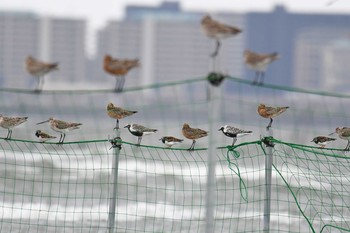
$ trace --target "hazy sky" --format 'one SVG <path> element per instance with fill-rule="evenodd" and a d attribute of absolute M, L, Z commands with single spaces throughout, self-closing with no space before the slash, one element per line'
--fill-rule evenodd
<path fill-rule="evenodd" d="M 66 16 L 71 16 L 80 18 L 84 18 L 88 20 L 89 27 L 95 29 L 104 25 L 108 19 L 117 19 L 123 17 L 124 9 L 127 4 L 138 4 L 156 6 L 160 4 L 161 0 L 1 0 L 0 10 L 17 10 L 32 11 L 41 15 Z M 341 12 L 350 14 L 350 0 L 180 0 L 183 10 L 199 10 L 207 12 L 224 11 L 234 11 L 243 12 L 253 10 L 265 11 L 270 10 L 275 4 L 285 4 L 290 11 L 317 12 L 334 13 Z M 328 5 L 331 2 L 335 3 Z"/>

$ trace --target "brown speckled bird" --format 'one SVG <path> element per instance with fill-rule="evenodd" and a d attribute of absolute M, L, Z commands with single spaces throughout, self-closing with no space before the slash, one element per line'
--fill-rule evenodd
<path fill-rule="evenodd" d="M 114 106 L 113 103 L 109 103 L 107 106 L 107 112 L 108 116 L 114 119 L 116 119 L 116 127 L 113 129 L 119 129 L 119 120 L 124 118 L 128 116 L 130 116 L 138 112 L 136 111 L 132 111 L 128 110 L 118 107 Z"/>
<path fill-rule="evenodd" d="M 215 51 L 210 55 L 215 58 L 218 54 L 221 44 L 220 40 L 226 38 L 230 37 L 242 32 L 242 30 L 236 27 L 227 25 L 217 21 L 211 18 L 211 16 L 207 15 L 202 18 L 201 23 L 201 27 L 203 32 L 207 37 L 212 38 L 216 40 L 216 47 Z"/>
<path fill-rule="evenodd" d="M 135 67 L 138 67 L 140 64 L 138 59 L 131 60 L 121 59 L 114 59 L 109 55 L 105 55 L 104 60 L 103 67 L 106 72 L 116 77 L 116 81 L 115 90 L 117 92 L 121 92 L 123 89 L 125 81 L 125 76 L 129 71 Z"/>
<path fill-rule="evenodd" d="M 40 141 L 41 142 L 45 142 L 52 139 L 56 138 L 56 136 L 52 136 L 40 130 L 37 130 L 35 134 L 35 135 Z"/>
<path fill-rule="evenodd" d="M 275 53 L 267 54 L 261 54 L 253 52 L 249 50 L 245 50 L 244 55 L 244 61 L 247 66 L 256 72 L 255 78 L 253 82 L 253 84 L 255 84 L 262 85 L 264 81 L 264 78 L 266 70 L 269 64 L 278 59 L 279 59 L 278 55 L 275 51 Z M 259 78 L 260 76 L 260 80 L 259 82 Z"/>
<path fill-rule="evenodd" d="M 8 130 L 8 133 L 5 139 L 11 139 L 12 133 L 12 129 L 17 126 L 27 121 L 28 117 L 6 117 L 0 114 L 0 127 L 1 127 Z"/>
<path fill-rule="evenodd" d="M 198 139 L 204 137 L 208 135 L 208 131 L 203 130 L 198 128 L 192 128 L 186 123 L 184 123 L 182 129 L 182 134 L 188 139 L 189 139 L 193 140 L 192 144 L 188 150 L 194 150 L 195 145 L 196 143 L 196 139 Z"/>
<path fill-rule="evenodd" d="M 273 121 L 272 117 L 273 118 L 281 114 L 286 111 L 289 107 L 288 106 L 282 107 L 275 107 L 265 106 L 264 104 L 260 104 L 258 107 L 258 111 L 259 115 L 265 118 L 269 118 L 270 120 L 270 122 L 268 126 L 267 125 L 267 129 L 268 131 L 271 126 Z"/>
<path fill-rule="evenodd" d="M 28 73 L 31 74 L 35 79 L 36 77 L 37 84 L 36 91 L 41 91 L 43 87 L 44 83 L 44 76 L 48 73 L 54 70 L 57 70 L 58 68 L 58 63 L 47 63 L 37 60 L 31 56 L 28 56 L 25 62 L 25 66 Z"/>
<path fill-rule="evenodd" d="M 345 147 L 344 151 L 349 151 L 350 149 L 350 128 L 348 127 L 337 127 L 335 131 L 336 132 L 334 132 L 328 135 L 332 135 L 336 133 L 337 133 L 339 138 L 344 139 L 342 140 L 347 140 L 348 142 L 347 146 Z"/>

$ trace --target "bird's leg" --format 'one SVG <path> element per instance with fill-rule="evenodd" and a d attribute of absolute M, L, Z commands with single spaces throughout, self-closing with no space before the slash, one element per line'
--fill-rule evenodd
<path fill-rule="evenodd" d="M 123 75 L 120 79 L 118 87 L 117 92 L 122 92 L 123 90 L 124 85 L 125 81 L 125 76 Z"/>
<path fill-rule="evenodd" d="M 9 139 L 10 129 L 8 129 L 8 133 L 5 139 L 5 140 Z"/>
<path fill-rule="evenodd" d="M 194 150 L 194 148 L 196 141 L 194 139 L 193 141 L 189 149 L 188 148 L 189 151 Z"/>
<path fill-rule="evenodd" d="M 237 140 L 237 137 L 234 137 L 233 140 L 232 145 L 233 147 L 236 142 Z"/>
<path fill-rule="evenodd" d="M 350 140 L 348 140 L 348 143 L 345 149 L 343 150 L 345 151 L 349 151 L 350 147 Z"/>
<path fill-rule="evenodd" d="M 142 138 L 143 137 L 138 137 L 137 147 L 138 146 L 140 146 Z"/>
<path fill-rule="evenodd" d="M 10 135 L 9 133 L 9 138 L 7 139 L 11 139 L 12 137 L 12 129 L 9 129 L 10 133 L 9 131 Z"/>
<path fill-rule="evenodd" d="M 219 49 L 221 45 L 220 41 L 218 40 L 216 40 L 216 46 L 215 51 L 211 54 L 211 58 L 212 56 L 213 58 L 217 56 L 219 51 Z"/>
<path fill-rule="evenodd" d="M 268 126 L 267 125 L 267 130 L 269 130 L 269 129 L 272 125 L 273 120 L 274 119 L 270 118 L 270 122 Z"/>
<path fill-rule="evenodd" d="M 113 129 L 118 130 L 119 130 L 119 119 L 116 119 L 116 127 Z"/>
<path fill-rule="evenodd" d="M 265 73 L 263 70 L 261 73 L 260 71 L 260 76 L 261 78 L 259 83 L 257 84 L 259 85 L 263 85 L 264 81 Z"/>
<path fill-rule="evenodd" d="M 63 132 L 63 137 L 61 143 L 62 144 L 63 144 L 66 134 L 64 133 Z"/>
<path fill-rule="evenodd" d="M 115 92 L 118 92 L 120 80 L 118 76 L 116 76 L 116 80 L 115 89 L 114 87 Z"/>
<path fill-rule="evenodd" d="M 60 133 L 60 138 L 58 144 L 61 144 L 62 137 L 62 133 Z"/>
<path fill-rule="evenodd" d="M 252 83 L 252 85 L 256 85 L 258 83 L 259 77 L 259 71 L 256 71 L 255 77 Z"/>

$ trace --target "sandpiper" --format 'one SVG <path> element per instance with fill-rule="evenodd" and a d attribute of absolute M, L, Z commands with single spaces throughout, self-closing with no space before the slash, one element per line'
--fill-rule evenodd
<path fill-rule="evenodd" d="M 244 53 L 244 61 L 247 66 L 256 72 L 256 75 L 254 80 L 253 83 L 254 84 L 262 85 L 264 81 L 264 78 L 266 70 L 269 64 L 278 59 L 279 59 L 278 55 L 275 51 L 275 53 L 267 54 L 261 54 L 253 52 L 249 50 L 245 50 Z M 259 78 L 260 76 L 260 80 L 259 82 Z"/>
<path fill-rule="evenodd" d="M 281 114 L 286 111 L 289 107 L 288 106 L 280 107 L 275 107 L 265 106 L 264 104 L 260 104 L 258 107 L 258 111 L 259 115 L 265 118 L 269 118 L 270 120 L 270 122 L 268 126 L 267 127 L 267 131 L 272 126 L 273 118 Z"/>
<path fill-rule="evenodd" d="M 125 81 L 125 76 L 129 71 L 135 67 L 138 67 L 140 64 L 138 59 L 131 60 L 123 59 L 114 59 L 109 55 L 105 55 L 104 60 L 103 67 L 106 72 L 116 77 L 116 81 L 115 90 L 117 92 L 122 92 Z"/>
<path fill-rule="evenodd" d="M 252 132 L 252 131 L 243 130 L 232 126 L 227 125 L 220 127 L 219 131 L 222 131 L 225 136 L 233 138 L 233 141 L 231 146 L 235 146 L 234 145 L 237 140 L 237 137 L 240 137 L 245 136 L 253 133 Z"/>
<path fill-rule="evenodd" d="M 216 40 L 216 47 L 215 51 L 210 55 L 215 58 L 218 54 L 221 44 L 220 40 L 223 39 L 233 36 L 241 32 L 242 32 L 242 30 L 236 27 L 227 25 L 217 21 L 211 18 L 211 16 L 207 15 L 202 18 L 201 23 L 201 27 L 204 34 L 210 38 L 212 38 Z"/>
<path fill-rule="evenodd" d="M 45 142 L 52 139 L 56 138 L 56 136 L 52 136 L 40 130 L 37 130 L 35 134 L 36 137 L 39 138 L 40 142 Z"/>
<path fill-rule="evenodd" d="M 116 127 L 113 129 L 119 129 L 119 120 L 124 118 L 128 116 L 130 116 L 138 112 L 136 111 L 132 111 L 120 108 L 121 107 L 115 107 L 113 103 L 109 103 L 107 106 L 107 113 L 111 118 L 116 119 Z"/>
<path fill-rule="evenodd" d="M 175 137 L 171 136 L 166 136 L 162 137 L 161 139 L 158 139 L 162 141 L 162 143 L 163 143 L 168 147 L 170 148 L 171 147 L 176 144 L 182 143 L 183 141 L 183 139 L 179 139 Z"/>
<path fill-rule="evenodd" d="M 184 123 L 182 129 L 182 134 L 188 139 L 194 140 L 193 141 L 189 149 L 187 150 L 194 150 L 195 145 L 196 143 L 196 139 L 198 139 L 204 137 L 208 135 L 208 131 L 203 130 L 198 128 L 192 128 L 186 123 Z"/>
<path fill-rule="evenodd" d="M 148 128 L 144 126 L 137 124 L 129 124 L 124 127 L 124 128 L 128 128 L 129 132 L 133 135 L 138 137 L 138 140 L 137 145 L 139 146 L 141 144 L 142 136 L 152 134 L 159 130 L 155 129 Z"/>
<path fill-rule="evenodd" d="M 350 149 L 350 128 L 348 127 L 337 127 L 335 131 L 336 132 L 334 132 L 330 134 L 329 135 L 329 136 L 334 134 L 337 133 L 339 138 L 344 139 L 342 140 L 347 140 L 348 142 L 347 146 L 345 147 L 344 151 L 349 151 Z"/>
<path fill-rule="evenodd" d="M 66 134 L 67 133 L 73 130 L 77 129 L 83 124 L 81 123 L 75 123 L 67 122 L 50 117 L 48 120 L 41 122 L 37 123 L 38 126 L 38 124 L 42 124 L 48 122 L 49 122 L 51 129 L 61 134 L 60 137 L 59 144 L 63 144 Z"/>
<path fill-rule="evenodd" d="M 37 82 L 37 86 L 35 90 L 37 91 L 41 91 L 43 87 L 44 83 L 44 76 L 48 73 L 54 70 L 58 69 L 58 63 L 47 63 L 37 60 L 31 56 L 28 56 L 25 62 L 26 69 L 29 74 L 36 78 Z"/>
<path fill-rule="evenodd" d="M 319 148 L 325 148 L 325 146 L 331 142 L 337 140 L 334 138 L 332 138 L 324 136 L 318 136 L 312 139 L 314 140 L 310 141 L 313 142 L 318 145 L 321 147 Z"/>
<path fill-rule="evenodd" d="M 0 115 L 0 126 L 3 128 L 8 130 L 8 133 L 5 139 L 11 139 L 12 133 L 12 129 L 17 126 L 27 121 L 28 117 L 6 117 L 1 114 Z"/>

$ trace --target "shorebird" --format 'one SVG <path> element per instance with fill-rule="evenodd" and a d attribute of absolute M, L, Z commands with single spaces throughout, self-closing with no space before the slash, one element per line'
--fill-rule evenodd
<path fill-rule="evenodd" d="M 0 114 L 0 127 L 1 127 L 8 130 L 8 133 L 5 139 L 11 139 L 12 133 L 12 129 L 17 126 L 27 121 L 28 117 L 6 117 Z"/>
<path fill-rule="evenodd" d="M 269 118 L 270 120 L 270 122 L 266 129 L 269 130 L 269 129 L 272 125 L 273 119 L 274 117 L 278 116 L 284 112 L 289 108 L 288 106 L 280 107 L 275 107 L 265 106 L 264 104 L 260 104 L 258 107 L 258 111 L 259 115 L 265 118 Z"/>
<path fill-rule="evenodd" d="M 125 76 L 129 71 L 135 67 L 138 67 L 140 64 L 138 59 L 130 60 L 124 59 L 114 59 L 109 55 L 105 55 L 104 60 L 103 67 L 106 72 L 116 77 L 116 81 L 115 90 L 117 92 L 122 92 L 125 81 Z"/>
<path fill-rule="evenodd" d="M 168 147 L 170 148 L 171 147 L 176 144 L 182 143 L 183 141 L 183 139 L 179 139 L 175 137 L 171 136 L 166 136 L 162 137 L 161 139 L 158 139 L 162 141 L 162 143 L 163 143 Z"/>
<path fill-rule="evenodd" d="M 330 134 L 329 135 L 329 136 L 334 134 L 337 133 L 339 138 L 344 139 L 342 140 L 347 140 L 348 142 L 347 146 L 345 147 L 344 151 L 349 151 L 350 149 L 350 128 L 348 127 L 341 127 L 343 128 L 337 127 L 335 131 L 336 132 L 334 132 Z"/>
<path fill-rule="evenodd" d="M 83 124 L 81 123 L 75 123 L 67 122 L 50 117 L 48 120 L 41 122 L 37 123 L 37 125 L 49 122 L 51 129 L 61 134 L 60 137 L 59 144 L 63 144 L 66 134 L 67 133 L 73 130 L 77 129 Z"/>
<path fill-rule="evenodd" d="M 203 32 L 207 37 L 212 38 L 216 40 L 216 46 L 215 50 L 211 55 L 211 57 L 215 57 L 218 55 L 219 49 L 221 45 L 221 41 L 219 40 L 224 39 L 230 37 L 242 32 L 242 30 L 236 27 L 227 25 L 217 21 L 211 18 L 211 16 L 207 15 L 202 18 L 201 23 L 201 27 Z"/>
<path fill-rule="evenodd" d="M 331 142 L 337 140 L 334 138 L 327 137 L 325 136 L 318 136 L 312 139 L 314 140 L 310 141 L 313 142 L 318 145 L 320 145 L 320 148 L 325 148 L 325 146 Z"/>
<path fill-rule="evenodd" d="M 253 82 L 253 84 L 255 84 L 262 85 L 264 81 L 264 78 L 266 70 L 269 64 L 278 59 L 279 59 L 278 55 L 275 51 L 275 53 L 267 54 L 260 54 L 253 52 L 249 50 L 245 50 L 244 53 L 244 61 L 247 66 L 256 72 L 255 78 Z M 260 77 L 260 81 L 259 83 L 259 79 Z"/>
<path fill-rule="evenodd" d="M 119 120 L 124 118 L 128 116 L 130 116 L 138 112 L 136 111 L 132 111 L 120 108 L 121 107 L 115 107 L 113 103 L 109 103 L 107 106 L 107 112 L 108 116 L 114 119 L 116 119 L 116 127 L 113 129 L 119 129 Z"/>
<path fill-rule="evenodd" d="M 232 126 L 227 125 L 220 127 L 219 131 L 222 131 L 225 136 L 233 138 L 233 141 L 231 146 L 235 146 L 234 145 L 237 140 L 237 137 L 240 137 L 245 136 L 253 133 L 252 132 L 252 131 L 243 130 Z"/>
<path fill-rule="evenodd" d="M 152 134 L 159 130 L 155 129 L 148 128 L 138 124 L 129 124 L 124 127 L 124 128 L 128 128 L 129 132 L 133 135 L 138 137 L 138 140 L 137 145 L 139 146 L 141 144 L 142 136 Z"/>
<path fill-rule="evenodd" d="M 37 130 L 35 134 L 36 137 L 39 138 L 40 142 L 45 142 L 52 139 L 56 138 L 56 136 L 52 136 L 40 130 Z"/>
<path fill-rule="evenodd" d="M 196 143 L 196 139 L 198 139 L 204 137 L 208 135 L 208 131 L 203 130 L 198 128 L 192 128 L 186 123 L 184 123 L 182 129 L 182 134 L 188 139 L 194 140 L 193 141 L 189 149 L 187 150 L 194 150 L 195 145 Z"/>
<path fill-rule="evenodd" d="M 43 87 L 44 83 L 44 76 L 48 73 L 54 70 L 57 70 L 58 68 L 58 63 L 47 63 L 37 60 L 31 56 L 28 56 L 25 62 L 26 69 L 29 74 L 36 78 L 37 84 L 36 91 L 41 91 Z"/>

